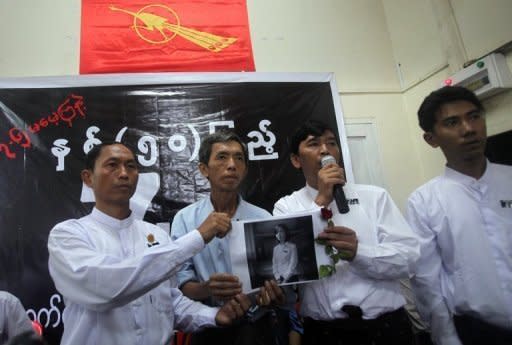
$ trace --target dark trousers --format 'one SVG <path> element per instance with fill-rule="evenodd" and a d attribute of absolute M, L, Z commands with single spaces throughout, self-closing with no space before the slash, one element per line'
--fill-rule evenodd
<path fill-rule="evenodd" d="M 255 322 L 244 321 L 232 326 L 224 328 L 209 328 L 191 335 L 191 345 L 210 345 L 214 344 L 225 345 L 271 345 L 278 344 L 276 331 L 278 327 L 276 317 L 273 313 L 267 313 Z"/>
<path fill-rule="evenodd" d="M 512 345 L 512 330 L 507 330 L 470 316 L 464 315 L 455 315 L 453 318 L 456 330 L 461 342 L 465 345 Z"/>
<path fill-rule="evenodd" d="M 410 322 L 404 308 L 397 309 L 399 310 L 384 314 L 375 319 L 369 320 L 365 320 L 359 317 L 352 317 L 330 321 L 320 321 L 309 318 L 304 319 L 304 345 L 407 345 L 414 344 L 414 340 Z"/>

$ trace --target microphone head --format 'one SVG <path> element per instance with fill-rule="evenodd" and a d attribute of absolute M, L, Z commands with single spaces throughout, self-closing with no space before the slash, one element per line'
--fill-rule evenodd
<path fill-rule="evenodd" d="M 337 164 L 337 162 L 335 158 L 331 155 L 327 155 L 323 157 L 322 156 L 321 163 L 321 167 L 323 167 L 329 164 Z"/>

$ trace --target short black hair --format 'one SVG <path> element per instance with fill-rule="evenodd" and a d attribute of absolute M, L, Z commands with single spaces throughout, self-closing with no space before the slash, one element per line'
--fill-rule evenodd
<path fill-rule="evenodd" d="M 419 126 L 426 132 L 432 132 L 433 129 L 436 122 L 436 117 L 442 105 L 452 102 L 459 101 L 467 101 L 473 104 L 481 111 L 485 111 L 485 110 L 481 102 L 473 92 L 466 88 L 458 86 L 446 86 L 430 93 L 423 101 L 418 111 Z"/>
<path fill-rule="evenodd" d="M 97 160 L 100 155 L 103 148 L 108 146 L 115 145 L 122 145 L 129 149 L 135 159 L 135 154 L 133 148 L 126 144 L 118 142 L 112 141 L 106 141 L 94 146 L 93 147 L 86 155 L 85 158 L 85 169 L 90 170 L 94 170 L 95 164 Z"/>
<path fill-rule="evenodd" d="M 320 121 L 316 120 L 307 120 L 304 124 L 300 126 L 290 138 L 290 149 L 292 154 L 298 154 L 299 150 L 300 143 L 311 135 L 315 137 L 321 136 L 324 132 L 328 130 L 334 133 L 336 132 L 326 124 Z"/>
<path fill-rule="evenodd" d="M 248 165 L 248 151 L 247 146 L 241 139 L 237 134 L 232 131 L 228 130 L 223 130 L 210 134 L 206 136 L 202 139 L 199 151 L 199 161 L 204 164 L 208 165 L 212 150 L 212 146 L 216 143 L 225 143 L 230 141 L 234 141 L 240 144 L 243 152 L 245 164 Z"/>

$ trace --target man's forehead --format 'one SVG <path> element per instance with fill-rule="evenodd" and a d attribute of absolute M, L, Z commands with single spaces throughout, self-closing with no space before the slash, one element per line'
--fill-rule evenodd
<path fill-rule="evenodd" d="M 311 134 L 307 136 L 307 138 L 303 141 L 308 141 L 320 138 L 331 139 L 335 139 L 336 137 L 332 131 L 328 129 L 327 129 L 320 135 L 315 135 Z"/>
<path fill-rule="evenodd" d="M 219 152 L 239 152 L 243 153 L 243 151 L 242 147 L 239 142 L 232 140 L 234 141 L 221 142 L 217 142 L 212 145 L 212 153 L 214 152 L 218 153 Z"/>
<path fill-rule="evenodd" d="M 112 144 L 114 145 L 109 145 L 102 148 L 98 157 L 98 159 L 106 160 L 111 159 L 118 159 L 135 160 L 133 152 L 124 145 L 120 144 Z"/>
<path fill-rule="evenodd" d="M 479 110 L 477 106 L 469 101 L 463 100 L 456 100 L 458 101 L 449 102 L 442 104 L 436 114 L 436 119 L 441 119 L 451 117 L 456 117 L 465 115 Z"/>

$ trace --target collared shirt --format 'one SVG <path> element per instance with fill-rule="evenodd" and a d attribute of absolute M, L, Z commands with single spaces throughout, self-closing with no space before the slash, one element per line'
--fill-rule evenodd
<path fill-rule="evenodd" d="M 274 247 L 273 251 L 272 264 L 273 272 L 275 279 L 279 281 L 280 277 L 284 278 L 283 282 L 286 282 L 295 272 L 296 267 L 298 262 L 298 258 L 297 249 L 295 244 L 291 242 L 286 242 L 284 243 L 280 243 Z"/>
<path fill-rule="evenodd" d="M 344 305 L 357 305 L 363 310 L 363 319 L 373 319 L 384 313 L 396 310 L 405 304 L 405 300 L 400 291 L 398 279 L 410 276 L 410 268 L 419 255 L 418 241 L 389 195 L 384 189 L 374 186 L 351 184 L 345 184 L 344 191 L 350 205 L 350 213 L 340 214 L 334 201 L 328 206 L 333 212 L 334 224 L 350 228 L 356 232 L 358 240 L 358 249 L 355 258 L 350 262 L 341 260 L 336 266 L 336 273 L 329 277 L 301 286 L 300 292 L 302 296 L 301 313 L 305 316 L 320 320 L 329 320 L 348 317 L 341 309 Z M 275 204 L 273 215 L 283 215 L 297 212 L 319 210 L 320 208 L 314 201 L 318 191 L 309 185 L 290 195 L 282 198 Z"/>
<path fill-rule="evenodd" d="M 468 314 L 488 322 L 512 330 L 512 167 L 488 163 L 483 176 L 478 180 L 446 167 L 444 174 L 433 179 L 413 192 L 408 201 L 408 221 L 420 237 L 421 257 L 417 263 L 416 276 L 412 281 L 417 296 L 418 308 L 424 320 L 430 324 L 434 340 L 440 344 L 460 344 L 452 320 L 452 314 Z"/>
<path fill-rule="evenodd" d="M 31 322 L 23 306 L 17 297 L 5 291 L 0 291 L 0 344 L 2 344 L 12 337 L 24 332 L 33 330 Z"/>
<path fill-rule="evenodd" d="M 187 260 L 178 273 L 178 285 L 180 286 L 189 281 L 203 282 L 208 280 L 211 275 L 215 273 L 232 273 L 229 248 L 229 234 L 223 238 L 216 238 L 212 239 L 201 252 L 197 254 L 191 259 Z M 202 223 L 214 209 L 209 196 L 181 209 L 174 217 L 171 228 L 171 239 L 176 240 L 198 228 Z M 267 211 L 251 204 L 239 197 L 239 204 L 233 217 L 234 220 L 246 220 L 266 218 L 272 216 Z"/>
<path fill-rule="evenodd" d="M 56 225 L 50 233 L 48 242 L 49 256 L 49 270 L 57 289 L 63 296 L 66 307 L 63 313 L 64 331 L 61 344 L 123 344 L 169 344 L 172 337 L 174 325 L 188 332 L 201 327 L 215 324 L 216 310 L 185 298 L 175 286 L 175 273 L 182 263 L 204 247 L 204 242 L 199 232 L 195 231 L 177 241 L 171 241 L 169 235 L 159 227 L 134 218 L 133 214 L 124 220 L 115 219 L 94 208 L 90 215 L 77 219 L 68 220 Z"/>

